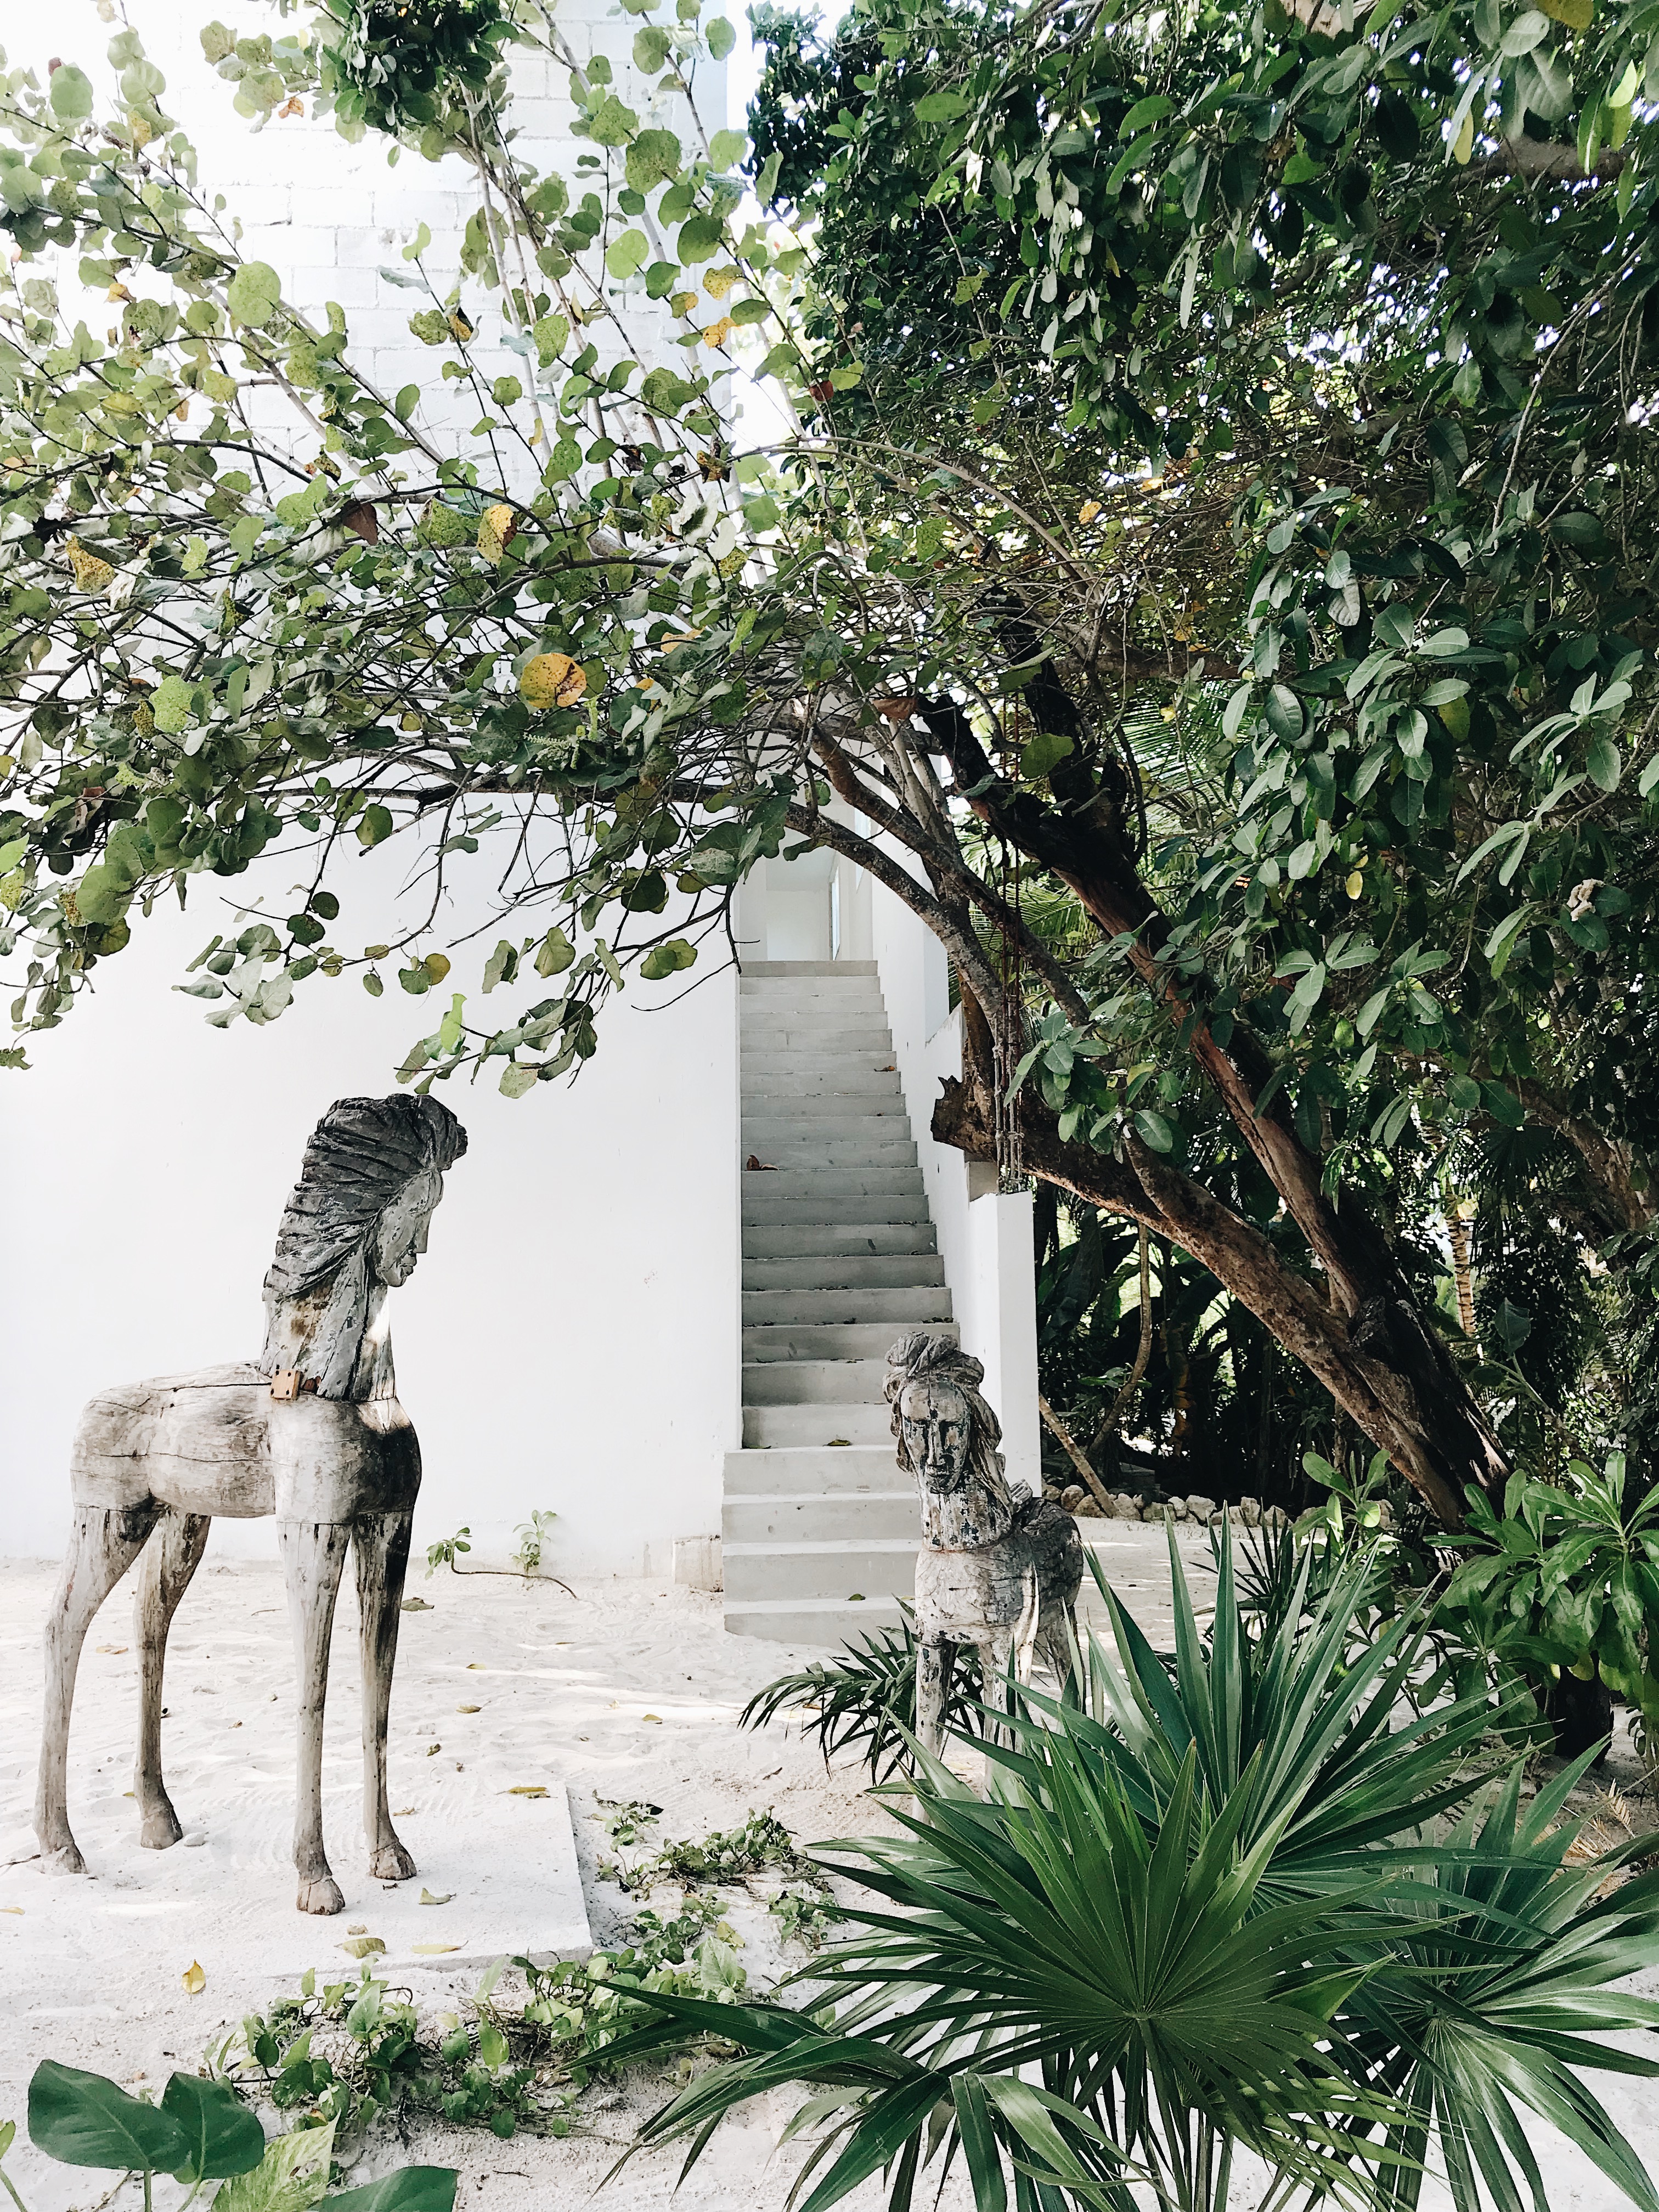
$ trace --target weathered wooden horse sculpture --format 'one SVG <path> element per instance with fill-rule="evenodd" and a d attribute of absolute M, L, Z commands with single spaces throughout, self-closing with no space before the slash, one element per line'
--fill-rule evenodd
<path fill-rule="evenodd" d="M 1083 1552 L 1074 1518 L 1056 1504 L 1011 1488 L 1005 1474 L 998 1418 L 980 1394 L 983 1366 L 947 1340 L 919 1332 L 902 1338 L 889 1352 L 884 1386 L 900 1465 L 918 1480 L 924 1539 L 915 1576 L 917 1654 L 916 1735 L 927 1750 L 939 1753 L 944 1701 L 955 1650 L 962 1643 L 977 1646 L 986 1704 L 1007 1710 L 1009 1658 L 1020 1680 L 1029 1680 L 1034 1656 L 1040 1650 L 1063 1680 L 1069 1674 Z"/>
<path fill-rule="evenodd" d="M 264 1291 L 267 1329 L 260 1359 L 106 1390 L 86 1406 L 72 1455 L 73 1531 L 46 1638 L 46 1715 L 34 1826 L 46 1867 L 70 1874 L 86 1870 L 69 1825 L 66 1791 L 67 1740 L 77 1665 L 86 1632 L 105 1598 L 142 1551 L 134 1637 L 141 1656 L 141 1722 L 135 1782 L 143 1845 L 166 1849 L 183 1832 L 163 1782 L 161 1760 L 162 1675 L 168 1625 L 202 1558 L 212 1516 L 276 1516 L 299 1674 L 295 1851 L 301 1911 L 333 1914 L 344 1904 L 325 1856 L 319 1772 L 328 1650 L 347 1545 L 355 1547 L 362 1633 L 366 1832 L 374 1875 L 401 1881 L 416 1871 L 392 1826 L 385 1773 L 388 1705 L 421 1454 L 413 1428 L 398 1401 L 384 1300 L 414 1272 L 447 1170 L 467 1147 L 462 1125 L 440 1101 L 407 1095 L 337 1101 L 316 1126 L 284 1213 Z"/>

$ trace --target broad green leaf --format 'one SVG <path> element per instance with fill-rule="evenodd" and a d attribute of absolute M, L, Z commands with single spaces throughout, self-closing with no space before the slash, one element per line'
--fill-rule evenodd
<path fill-rule="evenodd" d="M 252 329 L 264 328 L 276 314 L 281 298 L 281 281 L 276 270 L 263 262 L 254 261 L 240 267 L 228 285 L 226 301 L 234 320 Z"/>
<path fill-rule="evenodd" d="M 266 2151 L 264 2130 L 256 2115 L 243 2103 L 228 2081 L 174 2072 L 163 2092 L 162 2109 L 172 2114 L 183 2130 L 189 2150 L 185 2163 L 173 2170 L 178 2179 L 191 2183 L 210 2179 L 224 2179 L 249 2171 L 259 2164 Z"/>
<path fill-rule="evenodd" d="M 178 2172 L 190 2156 L 190 2142 L 173 2113 L 132 2097 L 104 2076 L 45 2059 L 38 2065 L 29 2083 L 27 2112 L 29 2137 L 36 2148 L 55 2160 L 72 2166 Z"/>
<path fill-rule="evenodd" d="M 1616 789 L 1622 772 L 1622 763 L 1619 748 L 1610 738 L 1603 736 L 1595 738 L 1589 748 L 1586 757 L 1586 767 L 1590 778 L 1604 793 L 1611 793 Z"/>
<path fill-rule="evenodd" d="M 656 185 L 678 175 L 683 158 L 679 139 L 670 131 L 652 128 L 639 132 L 628 147 L 625 161 L 626 181 L 632 189 L 647 193 Z"/>
<path fill-rule="evenodd" d="M 638 117 L 613 94 L 606 93 L 588 117 L 586 134 L 596 144 L 609 148 L 619 148 L 626 145 L 638 130 Z"/>
<path fill-rule="evenodd" d="M 50 74 L 50 104 L 54 116 L 63 122 L 78 122 L 92 115 L 94 106 L 94 91 L 90 81 L 80 69 L 69 64 L 59 64 Z"/>
<path fill-rule="evenodd" d="M 915 103 L 914 111 L 918 121 L 924 123 L 947 123 L 956 119 L 967 112 L 969 102 L 961 94 L 953 91 L 943 90 L 926 94 Z"/>
<path fill-rule="evenodd" d="M 167 734 L 179 734 L 194 716 L 195 696 L 192 688 L 179 675 L 173 673 L 165 677 L 152 695 L 150 707 L 155 726 Z"/>
<path fill-rule="evenodd" d="M 646 234 L 641 229 L 631 228 L 620 234 L 605 251 L 605 263 L 611 274 L 621 281 L 632 276 L 644 263 L 650 250 Z"/>

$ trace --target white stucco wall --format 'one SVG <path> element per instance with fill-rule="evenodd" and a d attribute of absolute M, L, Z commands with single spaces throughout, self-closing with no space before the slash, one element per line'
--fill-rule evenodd
<path fill-rule="evenodd" d="M 948 1008 L 948 969 L 944 947 L 913 913 L 878 882 L 871 885 L 871 933 L 902 1085 L 963 1346 L 985 1365 L 984 1393 L 1002 1422 L 1006 1466 L 1012 1477 L 1040 1490 L 1041 1471 L 1031 1196 L 997 1192 L 994 1170 L 931 1139 L 931 1119 L 942 1078 L 961 1076 L 961 1016 Z"/>

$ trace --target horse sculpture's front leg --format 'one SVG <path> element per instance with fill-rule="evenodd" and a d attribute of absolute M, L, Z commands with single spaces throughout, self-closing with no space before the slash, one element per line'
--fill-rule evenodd
<path fill-rule="evenodd" d="M 161 1766 L 161 1719 L 166 1645 L 173 1616 L 200 1562 L 211 1527 L 210 1516 L 168 1510 L 162 1514 L 157 1534 L 145 1553 L 135 1598 L 135 1640 L 140 1651 L 141 1687 L 139 1743 L 134 1780 L 141 1824 L 141 1844 L 148 1849 L 166 1849 L 177 1842 L 184 1832 L 166 1790 Z"/>
<path fill-rule="evenodd" d="M 83 1874 L 86 1866 L 70 1828 L 67 1812 L 67 1749 L 75 1685 L 84 1636 L 100 1606 L 143 1547 L 155 1525 L 158 1508 L 147 1499 L 138 1505 L 103 1509 L 88 1505 L 76 1506 L 70 1547 L 47 1620 L 45 1638 L 46 1699 L 34 1825 L 45 1867 L 51 1872 Z"/>
<path fill-rule="evenodd" d="M 321 1801 L 321 1761 L 329 1651 L 334 1612 L 351 1528 L 349 1523 L 279 1520 L 278 1527 L 295 1652 L 297 1682 L 295 1863 L 300 1879 L 296 1904 L 299 1911 L 331 1915 L 343 1911 L 344 1900 L 328 1865 L 324 1842 Z"/>
<path fill-rule="evenodd" d="M 364 1772 L 364 1831 L 370 1850 L 370 1873 L 382 1881 L 406 1880 L 416 1872 L 416 1863 L 393 1830 L 388 1802 L 386 1756 L 389 1705 L 400 1616 L 400 1604 L 410 1542 L 412 1515 L 404 1512 L 361 1516 L 353 1527 L 361 1627 Z"/>
<path fill-rule="evenodd" d="M 954 1660 L 955 1644 L 947 1638 L 918 1643 L 916 1656 L 916 1698 L 915 1732 L 922 1748 L 934 1758 L 940 1755 L 946 1692 Z"/>

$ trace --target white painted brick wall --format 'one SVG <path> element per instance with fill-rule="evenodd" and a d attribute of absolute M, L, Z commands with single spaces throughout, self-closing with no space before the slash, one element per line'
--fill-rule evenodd
<path fill-rule="evenodd" d="M 409 317 L 428 304 L 423 295 L 383 282 L 380 268 L 404 269 L 402 249 L 423 222 L 433 235 L 424 264 L 441 295 L 459 276 L 462 225 L 477 203 L 471 170 L 459 156 L 432 164 L 404 149 L 391 167 L 386 140 L 371 137 L 355 148 L 308 113 L 255 127 L 234 112 L 232 89 L 204 60 L 198 32 L 210 13 L 208 0 L 126 0 L 126 16 L 168 80 L 162 106 L 178 117 L 198 148 L 204 196 L 224 195 L 223 222 L 240 222 L 240 251 L 274 266 L 294 304 L 320 324 L 331 300 L 347 312 L 353 357 L 384 392 L 413 381 L 422 386 L 421 424 L 442 437 L 471 428 L 478 404 L 440 380 L 441 349 L 425 348 L 409 335 Z M 592 177 L 574 165 L 588 142 L 571 138 L 568 72 L 538 55 L 514 52 L 511 127 L 515 156 L 564 175 L 577 201 Z M 684 100 L 658 103 L 630 61 L 636 21 L 601 0 L 578 0 L 558 15 L 558 30 L 580 61 L 601 51 L 611 60 L 617 93 L 648 122 L 675 129 L 690 146 L 696 128 Z M 637 277 L 619 303 L 628 336 L 626 349 L 611 325 L 592 327 L 605 362 L 631 355 L 681 366 L 665 308 L 647 300 Z M 88 16 L 51 34 L 53 49 L 82 65 L 101 87 L 111 81 L 102 51 L 112 32 Z M 709 132 L 726 123 L 725 66 L 704 64 L 696 88 L 698 116 Z M 500 322 L 487 313 L 474 356 L 485 380 L 524 369 L 517 354 L 487 343 Z M 225 11 L 241 33 L 291 29 L 272 7 Z M 34 52 L 20 23 L 7 37 L 13 63 L 28 61 L 45 76 L 46 49 Z M 255 393 L 263 424 L 288 420 L 283 402 Z M 109 319 L 100 301 L 76 305 L 100 331 Z M 125 280 L 135 292 L 155 289 L 141 268 Z M 463 296 L 476 313 L 486 301 L 469 280 Z M 308 449 L 315 435 L 301 424 L 296 434 Z"/>

